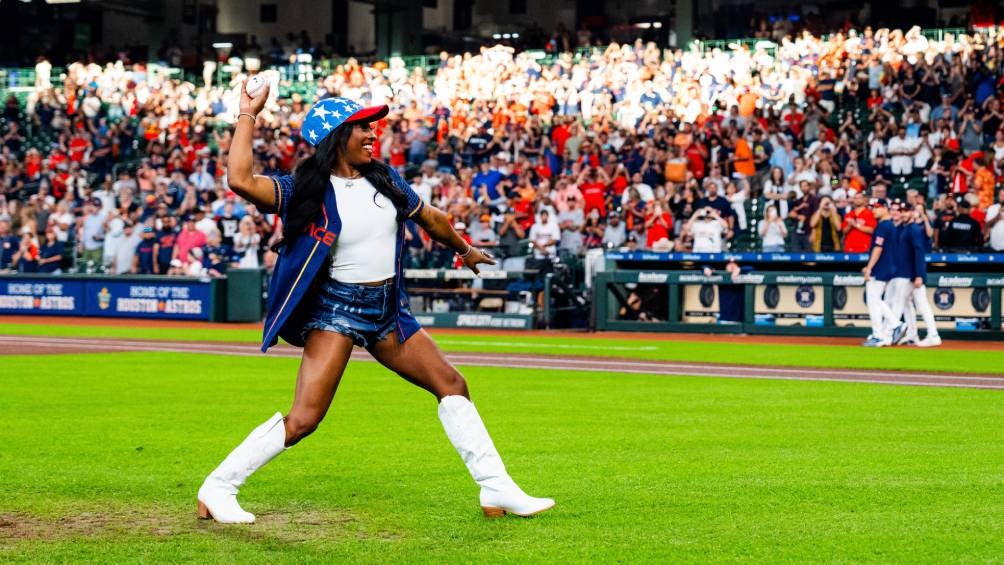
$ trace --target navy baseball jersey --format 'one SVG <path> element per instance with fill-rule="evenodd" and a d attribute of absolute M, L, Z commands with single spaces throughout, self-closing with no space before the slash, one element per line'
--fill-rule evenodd
<path fill-rule="evenodd" d="M 875 229 L 872 240 L 871 249 L 873 250 L 877 247 L 881 247 L 882 251 L 880 256 L 873 268 L 872 275 L 876 280 L 883 281 L 888 281 L 895 276 L 895 257 L 898 252 L 898 246 L 896 226 L 891 220 L 887 219 L 878 223 Z"/>

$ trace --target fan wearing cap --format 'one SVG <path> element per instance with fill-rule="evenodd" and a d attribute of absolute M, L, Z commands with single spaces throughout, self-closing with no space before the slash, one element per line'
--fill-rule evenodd
<path fill-rule="evenodd" d="M 411 314 L 403 282 L 401 263 L 406 221 L 414 221 L 439 243 L 457 252 L 463 265 L 478 274 L 478 264 L 495 264 L 491 256 L 468 244 L 439 210 L 427 205 L 388 164 L 372 157 L 376 136 L 370 123 L 387 115 L 387 105 L 365 108 L 350 99 L 336 98 L 321 99 L 304 115 L 301 137 L 316 150 L 298 164 L 292 176 L 271 177 L 252 175 L 254 121 L 269 95 L 267 87 L 253 99 L 243 90 L 228 163 L 229 188 L 264 211 L 277 213 L 283 222 L 282 241 L 276 246 L 279 254 L 270 283 L 262 351 L 275 344 L 278 337 L 304 348 L 291 409 L 284 417 L 278 412 L 254 430 L 206 479 L 198 492 L 199 516 L 227 523 L 251 523 L 256 519 L 237 504 L 237 491 L 254 471 L 314 431 L 326 414 L 354 346 L 365 347 L 373 357 L 400 376 L 432 393 L 439 400 L 438 415 L 448 436 L 480 488 L 480 504 L 486 516 L 532 515 L 553 507 L 554 500 L 530 497 L 511 479 L 469 395 L 465 381 Z"/>

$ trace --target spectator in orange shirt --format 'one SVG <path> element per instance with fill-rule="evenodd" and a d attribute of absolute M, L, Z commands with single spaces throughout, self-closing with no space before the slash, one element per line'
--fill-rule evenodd
<path fill-rule="evenodd" d="M 746 140 L 737 133 L 732 133 L 732 140 L 735 148 L 734 161 L 734 171 L 748 178 L 755 174 L 755 164 L 753 158 L 753 152 Z"/>
<path fill-rule="evenodd" d="M 853 209 L 845 215 L 842 228 L 844 236 L 844 251 L 848 253 L 865 253 L 869 250 L 873 233 L 877 223 L 875 217 L 866 205 L 867 201 L 862 192 L 857 192 L 853 198 Z"/>
<path fill-rule="evenodd" d="M 973 160 L 974 171 L 971 183 L 971 191 L 975 193 L 979 199 L 979 209 L 985 210 L 993 204 L 995 181 L 995 176 L 992 170 L 987 166 L 984 158 L 980 157 Z"/>
<path fill-rule="evenodd" d="M 759 97 L 748 89 L 745 93 L 739 96 L 739 115 L 745 118 L 748 118 L 754 114 L 756 107 L 756 102 Z"/>

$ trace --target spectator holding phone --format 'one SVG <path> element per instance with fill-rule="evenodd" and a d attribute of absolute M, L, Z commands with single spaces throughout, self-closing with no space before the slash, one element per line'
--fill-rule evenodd
<path fill-rule="evenodd" d="M 723 236 L 728 229 L 728 223 L 722 219 L 717 209 L 712 207 L 706 207 L 698 210 L 684 228 L 684 234 L 693 240 L 692 250 L 696 253 L 721 253 L 724 249 L 723 245 L 724 241 Z"/>
<path fill-rule="evenodd" d="M 811 235 L 811 244 L 813 252 L 834 252 L 840 249 L 841 245 L 840 234 L 841 219 L 832 199 L 828 196 L 823 196 L 820 200 L 819 207 L 810 219 Z"/>
<path fill-rule="evenodd" d="M 785 242 L 787 235 L 787 229 L 775 205 L 769 204 L 766 209 L 765 218 L 760 221 L 759 232 L 762 243 L 762 251 L 770 253 L 783 253 L 785 250 Z"/>
<path fill-rule="evenodd" d="M 673 222 L 672 217 L 667 210 L 657 198 L 649 203 L 647 212 L 645 218 L 646 238 L 646 248 L 658 251 L 668 251 L 672 248 L 671 241 L 671 237 Z"/>

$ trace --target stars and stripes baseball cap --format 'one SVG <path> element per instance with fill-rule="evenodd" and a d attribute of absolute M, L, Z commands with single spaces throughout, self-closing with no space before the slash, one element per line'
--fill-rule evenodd
<path fill-rule="evenodd" d="M 364 107 L 358 103 L 347 98 L 334 97 L 323 99 L 314 104 L 305 116 L 301 129 L 301 137 L 314 147 L 336 128 L 347 122 L 367 122 L 381 119 L 387 115 L 389 109 L 387 105 Z"/>

